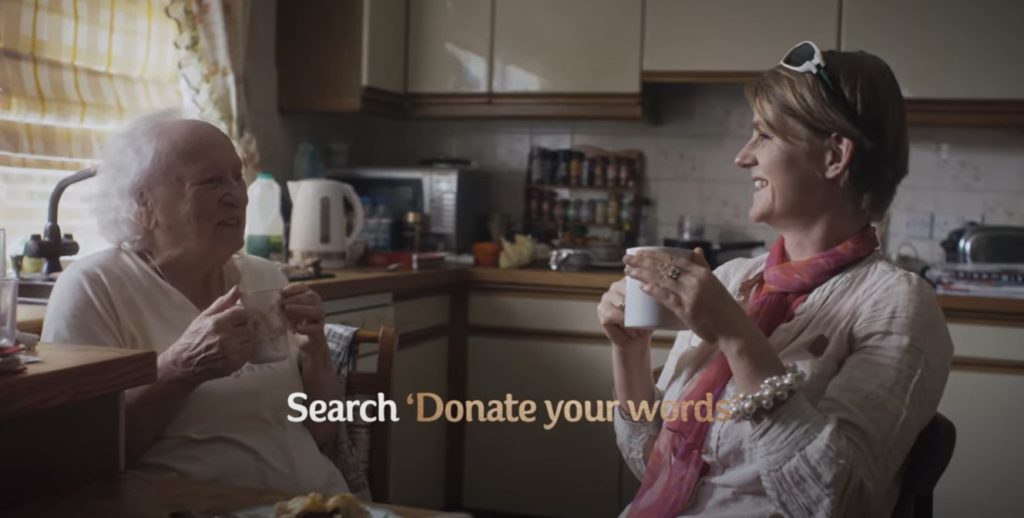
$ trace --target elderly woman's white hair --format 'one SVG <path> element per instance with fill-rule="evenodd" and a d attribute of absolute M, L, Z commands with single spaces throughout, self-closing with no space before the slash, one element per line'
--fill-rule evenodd
<path fill-rule="evenodd" d="M 147 114 L 130 121 L 126 126 L 108 138 L 102 150 L 101 161 L 97 168 L 97 179 L 100 183 L 95 208 L 101 234 L 114 245 L 125 245 L 134 251 L 147 247 L 148 233 L 140 218 L 139 193 L 153 181 L 162 170 L 156 162 L 160 158 L 156 152 L 160 141 L 158 133 L 161 128 L 174 121 L 185 119 L 178 110 L 171 109 Z"/>

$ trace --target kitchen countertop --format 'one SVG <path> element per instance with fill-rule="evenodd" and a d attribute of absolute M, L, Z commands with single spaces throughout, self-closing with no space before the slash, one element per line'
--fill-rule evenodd
<path fill-rule="evenodd" d="M 472 286 L 483 285 L 499 285 L 562 291 L 591 292 L 596 295 L 603 293 L 611 283 L 623 276 L 620 272 L 610 271 L 558 272 L 540 268 L 508 269 L 473 267 L 447 267 L 437 269 L 387 271 L 381 268 L 359 268 L 340 270 L 328 270 L 336 277 L 309 281 L 309 285 L 326 300 L 379 292 L 391 292 L 400 296 L 433 290 L 436 291 L 439 287 L 468 282 Z"/>
<path fill-rule="evenodd" d="M 472 287 L 486 288 L 503 287 L 527 290 L 531 289 L 593 295 L 597 297 L 607 289 L 610 284 L 622 277 L 622 273 L 616 270 L 573 272 L 558 272 L 540 268 L 506 269 L 450 266 L 436 269 L 387 271 L 382 268 L 358 268 L 328 271 L 335 277 L 306 282 L 325 300 L 342 298 L 373 293 L 390 292 L 400 299 L 465 283 Z M 959 322 L 1024 326 L 1024 300 L 940 295 L 938 301 L 948 321 Z M 41 329 L 45 306 L 18 304 L 18 327 L 24 331 L 38 333 Z"/>

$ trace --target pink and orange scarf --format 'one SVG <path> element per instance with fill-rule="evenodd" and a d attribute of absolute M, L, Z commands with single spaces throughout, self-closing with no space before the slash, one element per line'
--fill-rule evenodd
<path fill-rule="evenodd" d="M 786 257 L 783 238 L 779 237 L 772 246 L 763 271 L 756 280 L 755 293 L 745 310 L 766 336 L 770 336 L 778 326 L 792 318 L 796 309 L 814 289 L 851 265 L 873 252 L 879 245 L 874 228 L 869 225 L 835 247 L 802 261 L 789 261 Z M 690 416 L 665 422 L 650 453 L 641 486 L 631 505 L 629 518 L 678 516 L 689 504 L 696 484 L 706 473 L 709 466 L 700 456 L 712 423 L 696 419 L 690 406 Z M 716 404 L 733 374 L 725 357 L 719 353 L 712 359 L 681 397 L 679 401 L 696 401 L 704 399 L 710 392 Z"/>

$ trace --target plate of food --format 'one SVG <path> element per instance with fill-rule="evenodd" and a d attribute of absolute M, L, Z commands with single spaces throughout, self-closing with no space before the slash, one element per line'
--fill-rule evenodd
<path fill-rule="evenodd" d="M 238 511 L 226 516 L 234 518 L 400 518 L 396 515 L 385 509 L 361 502 L 353 495 L 349 493 L 338 494 L 330 497 L 326 497 L 319 493 L 310 494 L 296 497 L 289 500 L 270 505 Z"/>

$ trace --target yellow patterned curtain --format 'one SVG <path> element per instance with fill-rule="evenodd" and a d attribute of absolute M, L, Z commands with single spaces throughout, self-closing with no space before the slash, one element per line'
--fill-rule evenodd
<path fill-rule="evenodd" d="M 168 0 L 0 0 L 0 227 L 7 227 L 9 238 L 42 231 L 48 195 L 59 178 L 94 161 L 107 134 L 124 121 L 153 110 L 182 106 L 174 39 L 178 33 L 174 22 L 165 12 Z M 75 233 L 85 252 L 103 247 L 85 201 L 91 189 L 86 181 L 68 189 L 61 207 L 61 228 Z"/>

